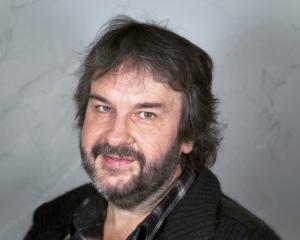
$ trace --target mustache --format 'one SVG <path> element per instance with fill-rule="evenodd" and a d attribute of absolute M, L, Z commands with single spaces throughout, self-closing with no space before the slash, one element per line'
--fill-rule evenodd
<path fill-rule="evenodd" d="M 109 155 L 109 154 L 113 155 L 117 155 L 121 157 L 129 157 L 133 159 L 137 160 L 143 164 L 145 164 L 146 158 L 145 160 L 145 155 L 142 153 L 137 151 L 131 147 L 125 146 L 111 146 L 110 144 L 106 143 L 101 143 L 103 144 L 98 144 L 92 147 L 92 154 L 95 160 L 99 155 Z"/>

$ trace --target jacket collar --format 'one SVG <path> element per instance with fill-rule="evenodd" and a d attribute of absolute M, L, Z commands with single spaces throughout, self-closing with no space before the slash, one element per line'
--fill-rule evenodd
<path fill-rule="evenodd" d="M 161 230 L 155 238 L 156 239 L 178 240 L 195 239 L 207 240 L 212 238 L 214 234 L 217 219 L 216 219 L 218 203 L 221 196 L 221 192 L 218 180 L 209 169 L 204 169 L 199 172 L 190 188 L 183 199 L 179 202 L 175 208 L 165 221 Z M 70 229 L 71 235 L 74 230 L 90 232 L 90 235 L 94 235 L 94 230 L 99 235 L 99 229 L 102 229 L 103 219 L 105 216 L 106 202 L 98 193 L 90 199 L 86 199 L 75 213 L 72 218 Z M 91 211 L 92 208 L 95 211 Z"/>
<path fill-rule="evenodd" d="M 209 169 L 203 169 L 197 176 L 195 181 L 187 193 L 184 199 L 181 201 L 170 215 L 166 221 L 161 234 L 159 234 L 158 239 L 178 240 L 195 239 L 203 239 L 201 240 L 211 239 L 214 234 L 217 219 L 216 218 L 218 204 L 221 196 L 221 192 L 219 182 Z"/>
<path fill-rule="evenodd" d="M 92 239 L 97 238 L 101 233 L 103 222 L 104 217 L 105 219 L 106 209 L 107 203 L 103 197 L 97 192 L 96 194 L 92 196 L 85 199 L 77 209 L 71 218 L 69 229 L 70 235 L 72 236 L 75 234 L 84 234 L 88 236 Z"/>

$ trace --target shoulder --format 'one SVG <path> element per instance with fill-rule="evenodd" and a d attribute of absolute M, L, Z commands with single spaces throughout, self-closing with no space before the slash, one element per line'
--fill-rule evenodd
<path fill-rule="evenodd" d="M 39 206 L 34 212 L 33 217 L 33 223 L 24 240 L 38 239 L 59 239 L 57 235 L 65 234 L 68 229 L 69 219 L 72 214 L 75 210 L 84 200 L 86 198 L 95 194 L 96 192 L 95 188 L 90 184 L 86 184 L 71 190 L 56 198 Z M 53 235 L 47 237 L 44 235 Z"/>
<path fill-rule="evenodd" d="M 35 210 L 33 219 L 35 223 L 35 221 L 42 222 L 46 221 L 47 223 L 56 222 L 60 219 L 64 219 L 74 212 L 74 211 L 83 200 L 89 196 L 93 195 L 96 191 L 91 184 L 85 184 L 69 191 L 50 201 L 45 203 L 40 206 Z"/>
<path fill-rule="evenodd" d="M 218 221 L 217 232 L 217 239 L 236 239 L 267 240 L 276 240 L 280 239 L 270 227 L 263 221 L 249 211 L 233 200 L 226 196 L 222 195 L 219 206 L 218 211 L 218 216 L 217 223 Z"/>

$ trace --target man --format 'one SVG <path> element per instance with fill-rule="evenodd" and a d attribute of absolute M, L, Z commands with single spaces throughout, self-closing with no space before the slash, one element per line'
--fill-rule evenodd
<path fill-rule="evenodd" d="M 88 184 L 71 191 L 56 199 L 39 207 L 34 214 L 34 224 L 24 239 L 102 239 L 106 240 L 181 239 L 278 239 L 274 232 L 264 223 L 232 200 L 222 194 L 218 181 L 207 167 L 213 164 L 220 139 L 218 133 L 215 108 L 216 100 L 211 92 L 212 70 L 212 61 L 204 51 L 187 40 L 168 30 L 157 25 L 140 23 L 125 17 L 112 20 L 106 27 L 101 37 L 93 44 L 81 68 L 81 77 L 75 95 L 78 124 L 80 131 L 80 147 L 83 166 L 92 180 L 93 186 Z"/>

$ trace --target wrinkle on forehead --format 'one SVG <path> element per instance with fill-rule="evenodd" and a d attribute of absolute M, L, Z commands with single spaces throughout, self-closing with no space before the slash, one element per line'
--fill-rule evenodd
<path fill-rule="evenodd" d="M 108 80 L 112 82 L 115 89 L 122 90 L 131 90 L 135 89 L 137 92 L 148 90 L 158 85 L 165 88 L 169 90 L 173 90 L 169 85 L 166 80 L 162 80 L 162 77 L 159 77 L 158 74 L 154 74 L 150 67 L 144 66 L 133 66 L 132 64 L 124 63 L 117 67 L 98 78 L 94 80 L 99 81 L 103 80 L 106 81 Z"/>
<path fill-rule="evenodd" d="M 111 73 L 113 78 L 119 84 L 124 85 L 122 84 L 129 85 L 133 85 L 141 89 L 141 90 L 145 90 L 147 85 L 149 85 L 149 79 L 151 79 L 151 82 L 156 82 L 154 78 L 153 74 L 151 70 L 145 66 L 141 67 L 142 66 L 135 66 L 129 65 L 125 63 L 119 66 Z"/>
<path fill-rule="evenodd" d="M 120 75 L 124 75 L 130 74 L 132 79 L 132 84 L 141 86 L 141 88 L 147 84 L 144 83 L 150 79 L 154 81 L 174 90 L 171 86 L 168 80 L 167 74 L 163 72 L 157 71 L 147 63 L 135 58 L 134 56 L 128 56 L 119 64 L 108 71 L 104 72 L 100 69 L 96 70 L 93 75 L 92 80 L 97 81 L 102 79 L 106 76 L 111 75 L 116 77 Z"/>
<path fill-rule="evenodd" d="M 181 108 L 182 102 L 182 92 L 175 91 L 166 83 L 155 80 L 151 71 L 144 69 L 141 72 L 141 68 L 128 69 L 121 65 L 120 67 L 114 70 L 109 72 L 97 79 L 92 83 L 92 87 L 91 91 L 95 93 L 105 94 L 103 96 L 108 98 L 108 99 L 116 104 L 115 106 L 133 106 L 140 103 L 150 102 L 155 103 L 162 103 L 166 112 L 175 111 L 175 109 Z M 179 102 L 179 104 L 175 102 Z"/>

